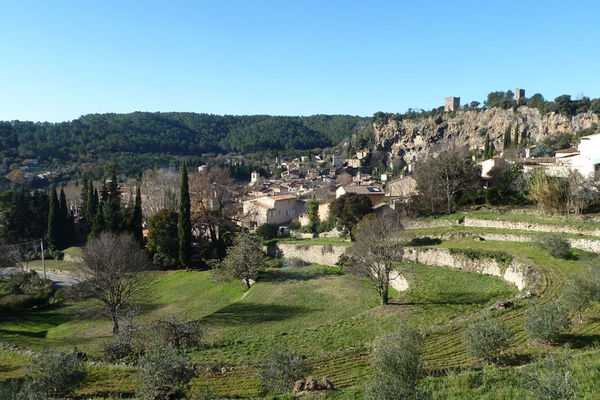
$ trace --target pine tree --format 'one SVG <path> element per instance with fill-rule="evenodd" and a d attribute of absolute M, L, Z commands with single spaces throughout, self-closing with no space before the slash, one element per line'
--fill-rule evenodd
<path fill-rule="evenodd" d="M 59 200 L 56 191 L 56 186 L 53 184 L 51 188 L 50 199 L 49 203 L 48 224 L 46 239 L 50 248 L 56 249 L 58 245 L 60 240 L 59 236 L 60 232 L 60 225 L 59 221 L 60 215 L 60 209 Z"/>
<path fill-rule="evenodd" d="M 190 209 L 190 201 L 187 169 L 185 159 L 182 164 L 181 173 L 180 204 L 179 208 L 178 225 L 179 249 L 179 263 L 188 270 L 191 257 L 191 232 Z"/>
<path fill-rule="evenodd" d="M 139 183 L 136 190 L 135 204 L 134 203 L 129 226 L 129 229 L 137 240 L 141 243 L 143 243 L 142 223 L 143 221 L 141 191 Z"/>

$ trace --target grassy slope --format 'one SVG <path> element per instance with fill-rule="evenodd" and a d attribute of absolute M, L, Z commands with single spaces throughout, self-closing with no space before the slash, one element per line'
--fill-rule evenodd
<path fill-rule="evenodd" d="M 350 386 L 366 373 L 367 353 L 373 340 L 382 333 L 392 330 L 401 321 L 423 328 L 433 323 L 442 323 L 473 311 L 497 297 L 513 294 L 514 290 L 497 279 L 437 267 L 403 266 L 404 271 L 414 286 L 397 300 L 412 305 L 379 307 L 376 293 L 333 267 L 311 266 L 297 269 L 270 271 L 242 298 L 242 286 L 236 283 L 214 283 L 208 272 L 187 272 L 156 273 L 155 280 L 145 297 L 143 320 L 148 320 L 170 313 L 178 312 L 191 319 L 202 319 L 206 326 L 204 346 L 191 352 L 193 359 L 200 364 L 220 366 L 227 365 L 235 367 L 224 376 L 207 372 L 193 382 L 196 388 L 207 384 L 220 395 L 257 395 L 256 365 L 274 346 L 288 346 L 308 356 L 318 375 L 330 377 L 338 387 Z M 97 353 L 99 344 L 110 336 L 110 322 L 105 318 L 97 316 L 97 307 L 88 302 L 30 313 L 3 320 L 0 338 L 22 346 L 36 348 L 45 345 L 75 344 L 87 351 Z M 122 368 L 105 373 L 96 370 L 81 393 L 103 393 L 102 387 L 122 388 L 123 393 L 131 392 L 133 385 L 130 370 Z M 446 299 L 453 296 L 453 287 L 447 282 L 458 282 L 471 288 L 467 294 L 463 288 L 449 304 Z M 4 377 L 19 376 L 18 367 L 4 372 Z M 3 360 L 9 358 L 7 354 L 0 353 Z M 110 374 L 116 375 L 112 382 Z"/>

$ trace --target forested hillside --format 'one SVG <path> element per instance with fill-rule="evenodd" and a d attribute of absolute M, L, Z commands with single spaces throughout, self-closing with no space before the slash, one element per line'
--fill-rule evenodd
<path fill-rule="evenodd" d="M 197 155 L 210 152 L 221 153 L 237 152 L 244 153 L 268 150 L 282 151 L 295 149 L 302 150 L 335 145 L 343 138 L 351 135 L 357 124 L 368 122 L 371 118 L 337 115 L 319 115 L 307 117 L 292 117 L 259 115 L 255 116 L 225 116 L 191 113 L 159 113 L 137 112 L 128 114 L 90 114 L 69 122 L 55 123 L 41 123 L 14 121 L 10 122 L 0 122 L 0 154 L 4 157 L 38 158 L 41 162 L 46 160 L 83 161 L 118 153 L 146 154 Z"/>

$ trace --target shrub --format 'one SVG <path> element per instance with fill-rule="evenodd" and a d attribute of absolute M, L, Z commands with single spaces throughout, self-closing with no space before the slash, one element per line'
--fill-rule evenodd
<path fill-rule="evenodd" d="M 179 349 L 198 346 L 200 343 L 202 331 L 199 321 L 184 321 L 176 316 L 171 316 L 157 321 L 156 328 L 157 335 L 160 339 L 163 346 L 168 346 Z"/>
<path fill-rule="evenodd" d="M 591 303 L 600 299 L 600 280 L 597 273 L 594 269 L 588 269 L 583 273 L 570 276 L 562 292 L 562 301 L 569 310 L 578 313 L 580 324 L 583 320 L 583 312 Z"/>
<path fill-rule="evenodd" d="M 25 397 L 17 380 L 13 380 L 6 382 L 0 382 L 0 400 L 20 400 Z M 31 397 L 30 395 L 26 397 Z"/>
<path fill-rule="evenodd" d="M 414 238 L 409 241 L 408 245 L 411 246 L 425 246 L 441 244 L 442 240 L 438 238 L 424 237 L 420 237 L 418 238 Z"/>
<path fill-rule="evenodd" d="M 553 300 L 543 305 L 530 304 L 525 316 L 524 326 L 531 339 L 536 339 L 548 342 L 555 342 L 559 339 L 562 332 L 570 328 L 571 322 L 567 314 L 566 310 Z"/>
<path fill-rule="evenodd" d="M 371 357 L 372 375 L 365 388 L 365 400 L 390 400 L 425 399 L 430 396 L 419 387 L 419 380 L 423 374 L 423 365 L 421 359 L 421 338 L 418 333 L 407 328 L 402 327 L 395 333 L 382 337 L 377 343 Z"/>
<path fill-rule="evenodd" d="M 265 240 L 270 240 L 276 238 L 278 235 L 278 226 L 275 224 L 266 223 L 261 225 L 257 228 L 256 233 L 260 236 Z"/>
<path fill-rule="evenodd" d="M 295 381 L 304 378 L 310 372 L 310 368 L 306 363 L 303 357 L 287 349 L 275 350 L 270 353 L 265 361 L 261 364 L 258 377 L 262 388 L 265 393 L 279 394 L 290 392 Z"/>
<path fill-rule="evenodd" d="M 548 236 L 543 236 L 539 241 L 540 245 L 547 250 L 550 255 L 555 258 L 568 259 L 572 259 L 573 255 L 570 242 L 564 236 L 560 235 L 550 235 Z"/>
<path fill-rule="evenodd" d="M 539 365 L 531 366 L 526 369 L 525 376 L 525 381 L 535 399 L 542 400 L 571 400 L 577 398 L 577 384 L 573 376 L 573 369 L 569 351 L 564 355 L 560 356 L 555 354 L 550 354 L 543 359 Z"/>
<path fill-rule="evenodd" d="M 85 367 L 83 363 L 81 355 L 78 351 L 64 352 L 50 352 L 46 350 L 39 354 L 31 357 L 31 364 L 26 373 L 26 381 L 23 390 L 26 393 L 32 398 L 40 399 L 57 398 L 62 398 L 70 396 L 83 380 L 86 374 Z"/>
<path fill-rule="evenodd" d="M 470 324 L 465 331 L 466 347 L 468 354 L 474 357 L 482 359 L 488 362 L 497 361 L 503 351 L 509 347 L 511 336 L 507 327 L 503 324 L 487 315 Z"/>
<path fill-rule="evenodd" d="M 298 219 L 294 219 L 289 223 L 288 228 L 291 230 L 299 230 L 301 227 L 301 225 Z"/>
<path fill-rule="evenodd" d="M 142 355 L 139 360 L 139 366 L 140 370 L 138 377 L 140 384 L 138 388 L 138 395 L 144 398 L 157 396 L 157 390 L 164 390 L 168 388 L 174 389 L 175 395 L 180 395 L 182 386 L 189 382 L 194 375 L 194 368 L 188 361 L 185 353 L 171 347 L 163 348 L 152 348 Z"/>

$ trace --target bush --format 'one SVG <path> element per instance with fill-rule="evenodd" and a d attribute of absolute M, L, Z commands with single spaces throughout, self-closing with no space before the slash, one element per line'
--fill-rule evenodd
<path fill-rule="evenodd" d="M 535 399 L 542 400 L 571 400 L 577 398 L 577 384 L 573 376 L 573 369 L 569 351 L 564 355 L 560 356 L 555 354 L 551 354 L 547 356 L 537 365 L 527 367 L 525 374 L 525 381 Z"/>
<path fill-rule="evenodd" d="M 382 337 L 377 343 L 371 357 L 372 375 L 365 388 L 365 400 L 400 400 L 425 399 L 430 396 L 419 387 L 419 380 L 424 373 L 421 358 L 421 338 L 419 333 L 403 327 L 395 333 Z"/>
<path fill-rule="evenodd" d="M 177 349 L 181 349 L 191 347 L 195 347 L 200 344 L 202 332 L 199 321 L 184 321 L 175 315 L 159 320 L 156 325 L 156 330 L 158 338 L 160 338 L 163 346 L 169 346 Z"/>
<path fill-rule="evenodd" d="M 258 377 L 264 393 L 280 394 L 290 392 L 295 381 L 302 379 L 310 372 L 310 368 L 306 363 L 303 357 L 287 349 L 282 350 L 275 350 L 270 353 L 265 361 L 261 364 Z"/>
<path fill-rule="evenodd" d="M 25 397 L 17 380 L 12 380 L 7 382 L 0 382 L 0 400 L 21 400 L 28 397 L 31 398 L 31 396 Z"/>
<path fill-rule="evenodd" d="M 27 370 L 26 375 L 26 379 L 23 391 L 28 394 L 30 398 L 40 399 L 57 398 L 62 398 L 70 396 L 73 392 L 81 383 L 85 377 L 86 373 L 81 354 L 77 350 L 69 352 L 60 352 L 56 353 L 45 351 L 31 358 L 31 365 Z"/>
<path fill-rule="evenodd" d="M 301 227 L 301 225 L 298 219 L 294 219 L 289 223 L 288 228 L 291 230 L 299 230 Z"/>
<path fill-rule="evenodd" d="M 415 238 L 411 239 L 408 243 L 409 246 L 417 246 L 415 247 L 422 246 L 437 245 L 442 243 L 442 240 L 438 238 L 422 237 L 418 237 L 420 238 Z"/>
<path fill-rule="evenodd" d="M 539 244 L 548 251 L 551 256 L 555 258 L 568 259 L 574 258 L 570 242 L 564 236 L 555 234 L 557 235 L 544 236 L 539 240 Z"/>
<path fill-rule="evenodd" d="M 157 396 L 158 392 L 170 387 L 175 395 L 181 395 L 180 389 L 191 380 L 194 375 L 194 368 L 188 361 L 185 353 L 171 347 L 153 348 L 149 350 L 141 356 L 138 363 L 140 370 L 138 377 L 140 384 L 137 392 L 140 397 L 144 398 Z"/>
<path fill-rule="evenodd" d="M 465 333 L 466 349 L 469 355 L 478 358 L 482 359 L 488 362 L 498 361 L 501 353 L 509 347 L 511 336 L 507 327 L 503 324 L 487 315 L 468 325 Z"/>
<path fill-rule="evenodd" d="M 118 336 L 114 341 L 110 341 L 102 343 L 102 354 L 104 359 L 110 362 L 115 362 L 127 359 L 133 355 L 134 350 L 130 342 L 120 340 Z"/>
<path fill-rule="evenodd" d="M 278 226 L 275 224 L 266 223 L 261 225 L 257 228 L 256 233 L 260 236 L 265 240 L 270 240 L 276 238 L 278 235 Z"/>
<path fill-rule="evenodd" d="M 525 316 L 524 326 L 531 339 L 536 339 L 548 342 L 556 342 L 560 337 L 562 332 L 570 328 L 571 323 L 566 310 L 553 300 L 543 305 L 530 304 Z"/>
<path fill-rule="evenodd" d="M 321 222 L 320 222 L 317 229 L 318 233 L 330 232 L 330 231 L 334 229 L 335 225 L 334 221 L 329 219 L 326 220 Z"/>

